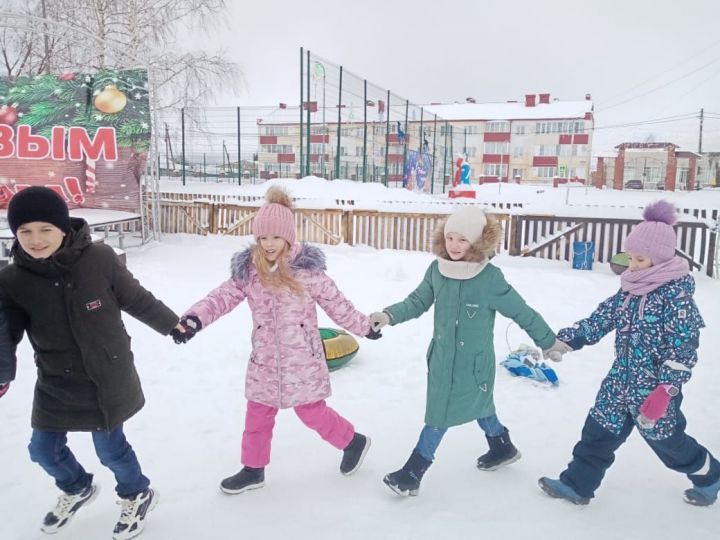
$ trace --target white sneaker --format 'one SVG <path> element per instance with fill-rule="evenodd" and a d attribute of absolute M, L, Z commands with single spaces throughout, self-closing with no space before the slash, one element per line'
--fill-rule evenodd
<path fill-rule="evenodd" d="M 122 499 L 116 502 L 122 506 L 121 513 L 119 520 L 115 526 L 113 533 L 113 540 L 126 540 L 139 535 L 143 530 L 145 526 L 145 520 L 149 512 L 154 509 L 158 502 L 159 496 L 157 491 L 149 487 L 133 498 L 129 499 Z"/>
<path fill-rule="evenodd" d="M 55 508 L 45 516 L 41 527 L 41 531 L 47 534 L 54 534 L 69 524 L 77 511 L 84 506 L 90 503 L 96 498 L 99 491 L 99 485 L 92 483 L 84 491 L 78 494 L 69 494 L 63 493 L 58 497 L 58 501 Z"/>

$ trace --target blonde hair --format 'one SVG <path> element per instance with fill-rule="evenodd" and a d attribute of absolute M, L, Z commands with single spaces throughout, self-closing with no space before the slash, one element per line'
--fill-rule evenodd
<path fill-rule="evenodd" d="M 286 288 L 299 295 L 304 294 L 305 290 L 302 284 L 296 280 L 290 267 L 287 256 L 290 250 L 290 246 L 286 241 L 275 262 L 270 262 L 264 255 L 259 245 L 254 246 L 252 253 L 252 259 L 256 269 L 258 277 L 263 286 L 277 291 L 281 289 Z M 275 263 L 277 267 L 273 272 L 272 268 Z"/>

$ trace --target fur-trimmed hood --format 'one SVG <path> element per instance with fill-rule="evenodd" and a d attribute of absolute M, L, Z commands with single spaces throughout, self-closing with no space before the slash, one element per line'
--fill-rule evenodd
<path fill-rule="evenodd" d="M 486 215 L 487 223 L 483 230 L 480 239 L 471 245 L 466 261 L 469 262 L 483 262 L 488 260 L 495 254 L 501 239 L 501 228 L 497 218 L 491 215 Z M 437 226 L 432 238 L 432 253 L 441 259 L 451 260 L 445 246 L 445 237 L 444 228 L 447 218 Z"/>
<path fill-rule="evenodd" d="M 324 252 L 318 248 L 305 243 L 299 243 L 292 246 L 290 254 L 290 267 L 295 270 L 322 271 L 326 271 L 326 258 Z M 250 272 L 253 265 L 252 260 L 252 256 L 255 249 L 257 249 L 257 243 L 248 248 L 233 255 L 231 262 L 231 276 L 235 279 L 242 282 L 246 281 L 250 276 Z"/>

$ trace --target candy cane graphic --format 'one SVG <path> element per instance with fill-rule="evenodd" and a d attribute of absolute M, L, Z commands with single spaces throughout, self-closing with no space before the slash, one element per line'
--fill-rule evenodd
<path fill-rule="evenodd" d="M 85 165 L 86 180 L 85 185 L 87 193 L 94 194 L 97 186 L 96 173 L 96 161 L 86 157 L 86 167 Z"/>

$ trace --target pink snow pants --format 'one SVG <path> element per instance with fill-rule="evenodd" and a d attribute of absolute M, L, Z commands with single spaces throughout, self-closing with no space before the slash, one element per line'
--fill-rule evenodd
<path fill-rule="evenodd" d="M 249 400 L 247 404 L 245 427 L 242 440 L 241 462 L 244 466 L 259 468 L 267 466 L 270 461 L 270 456 L 272 433 L 278 409 Z M 354 434 L 354 428 L 352 424 L 327 405 L 326 401 L 322 400 L 314 403 L 294 407 L 295 413 L 306 426 L 314 430 L 326 441 L 338 449 L 345 449 L 352 439 Z"/>

